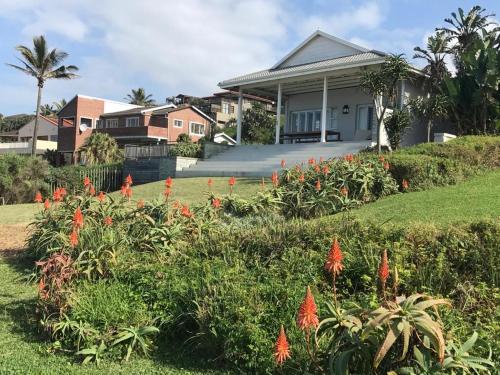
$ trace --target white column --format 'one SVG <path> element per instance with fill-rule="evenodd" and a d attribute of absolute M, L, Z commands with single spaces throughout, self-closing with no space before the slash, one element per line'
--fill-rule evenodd
<path fill-rule="evenodd" d="M 237 118 L 237 127 L 236 142 L 238 145 L 241 144 L 241 140 L 242 120 L 242 111 L 243 97 L 243 93 L 241 87 L 239 89 L 238 99 Z"/>
<path fill-rule="evenodd" d="M 281 83 L 278 83 L 278 91 L 277 104 L 276 125 L 275 140 L 275 144 L 279 144 L 280 142 L 280 135 L 281 117 L 282 97 L 282 88 Z"/>
<path fill-rule="evenodd" d="M 326 128 L 327 106 L 328 84 L 328 79 L 325 75 L 323 85 L 323 98 L 322 105 L 321 126 L 321 137 L 320 141 L 322 142 L 326 142 Z"/>

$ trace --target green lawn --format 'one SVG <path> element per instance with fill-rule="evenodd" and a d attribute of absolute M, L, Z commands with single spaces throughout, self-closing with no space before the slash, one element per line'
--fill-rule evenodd
<path fill-rule="evenodd" d="M 354 216 L 363 219 L 373 220 L 381 223 L 386 222 L 393 223 L 397 225 L 407 225 L 413 222 L 424 222 L 440 224 L 447 224 L 460 221 L 461 222 L 485 218 L 500 218 L 500 170 L 496 170 L 471 179 L 458 185 L 436 188 L 420 192 L 406 193 L 387 197 L 353 211 Z"/>

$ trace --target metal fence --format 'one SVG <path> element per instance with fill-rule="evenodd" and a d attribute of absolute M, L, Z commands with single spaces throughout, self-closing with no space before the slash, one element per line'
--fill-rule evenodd
<path fill-rule="evenodd" d="M 129 160 L 146 159 L 164 157 L 170 156 L 170 149 L 173 143 L 168 144 L 150 145 L 125 145 L 124 150 L 124 157 Z"/>
<path fill-rule="evenodd" d="M 119 190 L 119 189 L 123 182 L 122 164 L 118 165 L 100 166 L 80 168 L 76 168 L 71 171 L 67 169 L 67 173 L 63 173 L 57 176 L 51 177 L 49 183 L 51 195 L 57 187 L 64 187 L 73 192 L 80 190 L 85 177 L 89 177 L 94 187 L 97 192 L 101 191 L 108 192 Z"/>

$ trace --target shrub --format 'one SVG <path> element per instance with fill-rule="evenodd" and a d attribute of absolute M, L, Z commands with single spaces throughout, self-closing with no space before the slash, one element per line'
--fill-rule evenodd
<path fill-rule="evenodd" d="M 201 157 L 202 148 L 201 144 L 189 142 L 181 142 L 183 143 L 178 143 L 170 147 L 170 155 L 175 156 L 197 158 Z"/>
<path fill-rule="evenodd" d="M 402 138 L 410 125 L 410 116 L 408 112 L 409 111 L 396 109 L 385 119 L 384 124 L 389 140 L 392 149 L 395 150 L 399 148 Z"/>

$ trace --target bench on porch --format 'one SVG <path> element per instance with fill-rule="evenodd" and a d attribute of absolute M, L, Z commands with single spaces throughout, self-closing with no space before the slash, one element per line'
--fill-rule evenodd
<path fill-rule="evenodd" d="M 285 133 L 280 136 L 282 143 L 286 141 L 291 141 L 291 143 L 296 143 L 319 142 L 321 139 L 321 131 L 315 131 L 311 132 L 301 132 Z M 341 136 L 340 132 L 333 130 L 326 130 L 326 141 L 341 141 Z M 331 139 L 333 135 L 336 139 Z"/>

